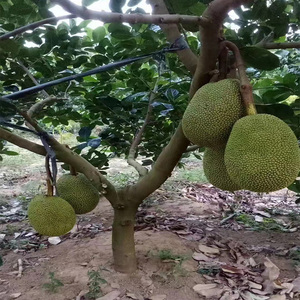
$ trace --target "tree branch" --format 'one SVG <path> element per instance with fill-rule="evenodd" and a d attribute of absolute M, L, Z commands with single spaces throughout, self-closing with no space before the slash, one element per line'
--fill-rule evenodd
<path fill-rule="evenodd" d="M 21 148 L 26 149 L 34 153 L 45 156 L 47 154 L 45 148 L 41 145 L 34 143 L 16 135 L 7 130 L 4 129 L 0 127 L 0 138 L 9 142 L 20 147 Z"/>
<path fill-rule="evenodd" d="M 76 18 L 76 15 L 71 14 L 71 15 L 62 16 L 58 17 L 53 17 L 41 20 L 22 27 L 16 29 L 12 31 L 7 33 L 0 36 L 0 41 L 6 40 L 10 38 L 11 37 L 18 35 L 28 30 L 32 30 L 41 26 L 45 24 L 50 24 L 58 21 L 63 19 L 67 19 Z"/>
<path fill-rule="evenodd" d="M 99 20 L 103 22 L 114 23 L 119 23 L 126 22 L 132 24 L 140 23 L 157 24 L 183 23 L 184 24 L 200 24 L 198 25 L 206 24 L 206 21 L 200 17 L 187 15 L 177 15 L 179 14 L 170 15 L 166 14 L 153 16 L 155 15 L 137 14 L 128 14 L 105 12 L 101 11 L 101 12 L 91 10 L 73 3 L 68 0 L 49 0 L 53 3 L 56 3 L 69 12 L 83 19 L 88 19 Z"/>
<path fill-rule="evenodd" d="M 197 65 L 197 56 L 192 52 L 193 51 L 189 48 L 180 51 L 176 51 L 178 56 L 181 61 L 190 72 L 193 75 L 195 72 Z M 176 24 L 165 24 L 167 25 L 160 24 L 161 29 L 162 29 L 165 34 L 168 41 L 172 44 L 179 38 L 181 37 L 181 34 Z M 166 6 L 163 0 L 148 0 L 148 1 L 152 7 L 152 13 L 157 15 L 160 14 L 168 14 L 168 11 Z"/>
<path fill-rule="evenodd" d="M 74 167 L 77 171 L 84 174 L 103 195 L 104 195 L 114 208 L 120 208 L 124 207 L 124 205 L 119 197 L 117 192 L 114 186 L 92 165 L 86 160 L 77 154 L 73 152 L 67 147 L 63 145 L 56 141 L 54 137 L 47 135 L 45 137 L 48 143 L 54 151 L 58 160 L 63 162 Z M 0 127 L 0 138 L 8 141 L 20 147 L 28 150 L 35 153 L 45 156 L 47 154 L 45 148 L 42 146 L 29 141 L 14 134 Z M 35 121 L 34 121 L 25 113 L 19 112 L 31 126 L 39 133 L 44 134 L 44 132 Z"/>
<path fill-rule="evenodd" d="M 38 102 L 31 106 L 31 107 L 27 112 L 28 116 L 31 117 L 33 116 L 42 110 L 46 105 L 50 105 L 58 101 L 63 100 L 68 100 L 64 98 L 58 98 L 53 96 L 49 96 L 49 97 L 42 100 Z"/>
<path fill-rule="evenodd" d="M 272 43 L 266 42 L 268 43 L 261 43 L 261 42 L 259 43 L 254 46 L 259 47 L 260 47 L 268 49 L 283 49 L 296 48 L 300 48 L 300 42 L 294 42 L 276 43 Z"/>
<path fill-rule="evenodd" d="M 190 89 L 190 96 L 194 95 L 194 94 L 201 86 L 209 81 L 210 77 L 210 72 L 216 68 L 216 62 L 218 57 L 220 53 L 220 42 L 222 41 L 220 37 L 220 30 L 222 27 L 223 21 L 229 11 L 243 4 L 250 3 L 254 0 L 216 0 L 211 3 L 205 11 L 202 16 L 206 21 L 206 26 L 200 27 L 201 51 L 198 61 L 197 66 L 196 72 L 193 79 Z"/>
<path fill-rule="evenodd" d="M 195 76 L 193 80 L 194 84 L 190 91 L 190 97 L 192 97 L 198 88 L 210 81 L 209 74 L 215 67 L 220 50 L 219 39 L 218 40 L 219 30 L 227 13 L 232 9 L 244 3 L 250 2 L 250 0 L 214 0 L 204 13 L 205 18 L 210 21 L 210 25 L 202 29 L 201 36 L 201 43 L 202 45 L 200 58 L 199 59 Z M 135 203 L 139 204 L 154 191 L 161 186 L 169 176 L 181 157 L 183 152 L 185 152 L 190 142 L 186 138 L 183 133 L 181 124 L 180 124 L 167 146 L 163 150 L 157 159 L 150 172 L 133 185 L 128 188 L 129 199 L 130 197 Z"/>
<path fill-rule="evenodd" d="M 17 62 L 27 75 L 32 81 L 34 84 L 38 86 L 39 84 L 35 78 L 30 72 L 28 68 L 21 62 L 23 61 L 17 60 Z M 45 98 L 46 96 L 46 98 L 50 96 L 45 90 L 43 90 L 41 91 L 44 96 Z"/>
<path fill-rule="evenodd" d="M 152 104 L 155 99 L 157 95 L 156 95 L 158 88 L 158 86 L 159 76 L 152 91 L 151 91 L 148 104 L 148 107 L 145 119 L 143 124 L 141 128 L 140 128 L 133 141 L 130 148 L 128 157 L 127 161 L 129 165 L 133 166 L 138 172 L 140 176 L 140 177 L 144 176 L 148 173 L 148 169 L 143 166 L 136 161 L 135 158 L 138 146 L 140 143 L 144 132 L 151 118 L 153 108 Z"/>

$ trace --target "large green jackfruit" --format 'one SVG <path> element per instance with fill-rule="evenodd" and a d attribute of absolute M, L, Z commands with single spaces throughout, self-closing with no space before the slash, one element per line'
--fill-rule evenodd
<path fill-rule="evenodd" d="M 226 146 L 224 159 L 227 171 L 231 179 L 242 188 L 252 191 L 259 192 L 268 192 L 275 191 L 288 186 L 294 181 L 298 174 L 300 169 L 300 153 L 297 138 L 287 124 L 275 116 L 266 114 L 260 114 L 256 115 L 250 115 L 242 118 L 235 123 Z"/>
<path fill-rule="evenodd" d="M 218 82 L 206 84 L 197 91 L 187 107 L 182 120 L 182 128 L 185 135 L 192 143 L 204 147 L 213 147 L 225 144 L 227 140 L 233 125 L 240 118 L 245 115 L 241 98 L 239 81 L 235 79 L 225 79 Z"/>
<path fill-rule="evenodd" d="M 56 185 L 59 196 L 69 202 L 74 209 L 76 214 L 83 214 L 87 213 L 91 211 L 96 207 L 99 202 L 100 196 L 98 191 L 94 185 L 90 182 L 84 174 L 79 173 L 76 175 L 66 174 L 60 177 L 57 181 Z"/>
<path fill-rule="evenodd" d="M 240 189 L 240 187 L 231 180 L 227 172 L 225 165 L 224 159 L 225 145 L 217 148 L 206 148 L 204 153 L 203 160 L 203 169 L 206 177 L 209 182 L 213 185 L 223 190 L 227 190 L 232 192 Z"/>
<path fill-rule="evenodd" d="M 74 210 L 70 204 L 62 198 L 58 197 L 41 195 L 37 195 L 30 203 L 28 207 L 28 215 L 29 221 L 33 228 L 39 233 L 43 235 L 52 236 L 59 236 L 65 234 L 72 229 L 76 222 L 76 215 Z"/>

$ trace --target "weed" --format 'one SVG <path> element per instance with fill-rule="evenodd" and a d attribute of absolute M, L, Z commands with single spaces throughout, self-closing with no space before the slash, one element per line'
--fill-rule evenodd
<path fill-rule="evenodd" d="M 45 288 L 47 292 L 52 293 L 57 293 L 59 287 L 64 286 L 64 285 L 59 279 L 55 278 L 55 276 L 54 272 L 49 272 L 49 276 L 50 282 L 48 283 L 43 284 L 43 288 Z"/>
<path fill-rule="evenodd" d="M 214 266 L 207 268 L 200 268 L 197 270 L 197 274 L 198 273 L 202 275 L 215 276 L 220 272 L 220 268 L 218 267 L 212 267 Z"/>
<path fill-rule="evenodd" d="M 8 224 L 7 225 L 5 231 L 7 235 L 15 235 L 13 234 L 19 230 L 19 227 L 14 225 Z"/>
<path fill-rule="evenodd" d="M 173 254 L 171 250 L 167 249 L 163 249 L 158 252 L 158 256 L 162 261 L 167 260 L 169 260 L 182 261 L 186 259 L 184 256 L 178 255 Z"/>
<path fill-rule="evenodd" d="M 262 221 L 264 222 L 257 222 L 252 216 L 245 214 L 241 214 L 236 217 L 236 221 L 245 225 L 255 231 L 266 231 L 270 230 L 275 231 L 283 231 L 284 228 L 273 219 L 271 218 L 266 218 Z"/>
<path fill-rule="evenodd" d="M 92 300 L 93 300 L 104 295 L 103 294 L 101 287 L 101 284 L 104 284 L 108 282 L 103 278 L 102 277 L 101 273 L 101 269 L 97 270 L 94 270 L 88 271 L 89 282 L 88 283 L 89 291 L 86 295 L 87 299 Z"/>

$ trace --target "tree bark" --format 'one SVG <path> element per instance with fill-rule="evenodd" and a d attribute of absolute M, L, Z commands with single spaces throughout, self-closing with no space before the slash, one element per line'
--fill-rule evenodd
<path fill-rule="evenodd" d="M 114 208 L 114 218 L 112 230 L 112 246 L 114 262 L 114 267 L 116 271 L 123 273 L 131 273 L 137 270 L 137 262 L 135 250 L 134 232 L 135 218 L 137 210 L 137 206 L 131 204 L 123 208 Z"/>

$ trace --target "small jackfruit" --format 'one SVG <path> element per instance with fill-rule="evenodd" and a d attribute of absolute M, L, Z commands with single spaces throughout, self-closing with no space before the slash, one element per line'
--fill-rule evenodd
<path fill-rule="evenodd" d="M 213 83 L 209 83 L 201 87 L 194 95 L 184 113 L 182 121 L 182 128 L 185 135 L 192 143 L 204 147 L 213 147 L 225 144 L 227 140 L 233 125 L 240 118 L 245 115 L 241 97 L 239 81 L 235 79 L 226 79 Z"/>
<path fill-rule="evenodd" d="M 240 189 L 240 187 L 231 180 L 228 174 L 225 166 L 224 159 L 225 146 L 214 148 L 206 148 L 204 153 L 203 160 L 203 169 L 206 177 L 211 184 L 223 190 L 227 190 L 232 192 Z"/>
<path fill-rule="evenodd" d="M 29 221 L 33 228 L 39 233 L 43 235 L 52 236 L 59 236 L 67 233 L 72 229 L 76 222 L 76 215 L 74 210 L 70 204 L 62 198 L 53 196 L 38 195 L 33 198 L 29 204 L 28 209 L 28 215 Z"/>
<path fill-rule="evenodd" d="M 83 214 L 87 213 L 91 211 L 96 207 L 99 202 L 100 196 L 98 191 L 95 186 L 91 183 L 85 175 L 81 173 L 76 174 L 78 175 L 65 174 L 58 179 L 56 185 L 59 196 L 69 202 L 74 209 L 76 214 Z"/>
<path fill-rule="evenodd" d="M 286 123 L 272 115 L 262 114 L 252 115 L 244 117 L 237 121 L 234 125 L 226 146 L 224 158 L 226 168 L 231 179 L 242 188 L 252 191 L 259 192 L 269 192 L 278 190 L 288 186 L 296 179 L 300 169 L 300 155 L 298 143 L 296 136 Z"/>

